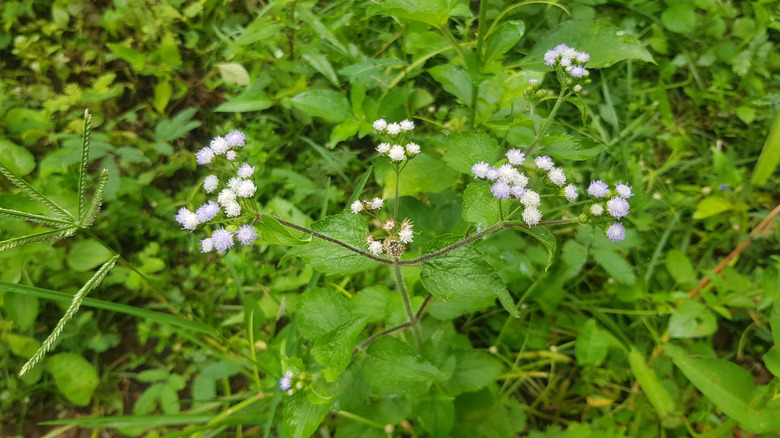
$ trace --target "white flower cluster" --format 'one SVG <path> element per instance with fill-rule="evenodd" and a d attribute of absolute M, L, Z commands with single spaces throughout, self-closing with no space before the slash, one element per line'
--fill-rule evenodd
<path fill-rule="evenodd" d="M 242 209 L 241 199 L 251 198 L 256 194 L 257 188 L 252 178 L 255 168 L 244 162 L 238 169 L 235 177 L 230 178 L 217 196 L 217 202 L 208 201 L 198 208 L 194 213 L 185 207 L 180 208 L 175 219 L 180 223 L 183 229 L 193 231 L 198 225 L 210 222 L 224 209 L 224 217 L 229 218 L 240 217 Z M 245 224 L 239 227 L 230 229 L 221 228 L 215 231 L 210 238 L 201 240 L 202 253 L 206 253 L 216 249 L 221 255 L 234 245 L 234 237 L 241 245 L 250 245 L 258 237 L 255 229 L 250 225 Z M 245 135 L 239 131 L 232 131 L 224 137 L 219 136 L 213 139 L 209 145 L 195 154 L 200 165 L 210 163 L 215 156 L 225 155 L 228 160 L 233 161 L 237 156 L 236 151 L 230 148 L 244 147 L 245 141 Z M 208 193 L 212 193 L 218 190 L 220 186 L 219 178 L 215 175 L 209 175 L 204 179 L 203 188 Z"/>
<path fill-rule="evenodd" d="M 362 200 L 357 200 L 351 204 L 351 211 L 353 214 L 357 214 L 363 211 L 375 212 L 379 210 L 383 207 L 384 201 L 382 198 L 376 197 L 370 200 L 360 201 Z"/>
<path fill-rule="evenodd" d="M 386 253 L 397 251 L 398 242 L 405 244 L 412 243 L 414 238 L 413 223 L 407 218 L 399 224 L 394 220 L 388 218 L 382 226 L 383 230 L 390 234 L 384 241 L 375 239 L 373 235 L 367 235 L 366 240 L 369 252 L 377 256 Z M 397 235 L 391 235 L 398 228 Z M 401 254 L 390 254 L 394 257 Z"/>
<path fill-rule="evenodd" d="M 406 119 L 398 123 L 392 123 L 388 124 L 383 117 L 373 122 L 373 129 L 379 134 L 385 134 L 389 136 L 388 141 L 380 143 L 376 148 L 379 155 L 388 157 L 394 162 L 400 162 L 408 158 L 410 159 L 420 153 L 421 149 L 419 145 L 413 142 L 406 143 L 405 145 L 395 143 L 403 143 L 402 138 L 398 135 L 408 133 L 414 129 L 414 122 Z"/>
<path fill-rule="evenodd" d="M 606 183 L 600 180 L 596 180 L 591 182 L 587 191 L 590 196 L 598 199 L 605 198 L 611 194 L 613 194 L 606 203 L 606 212 L 615 219 L 619 220 L 628 215 L 629 211 L 629 207 L 628 198 L 633 197 L 632 187 L 624 183 L 620 182 L 615 185 L 614 192 L 610 192 L 609 187 Z M 606 231 L 607 237 L 614 242 L 621 241 L 625 238 L 625 229 L 621 222 L 614 222 Z M 601 216 L 605 211 L 604 206 L 600 203 L 594 203 L 590 208 L 590 214 L 594 216 Z"/>
<path fill-rule="evenodd" d="M 545 64 L 551 67 L 562 67 L 572 78 L 586 78 L 589 74 L 583 65 L 590 60 L 590 55 L 585 52 L 581 52 L 569 47 L 564 44 L 560 44 L 553 49 L 546 52 L 544 56 Z"/>

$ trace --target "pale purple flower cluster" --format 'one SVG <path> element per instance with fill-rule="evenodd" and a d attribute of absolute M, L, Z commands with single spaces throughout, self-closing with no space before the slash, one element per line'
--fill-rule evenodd
<path fill-rule="evenodd" d="M 292 382 L 291 380 L 293 376 L 292 372 L 289 371 L 285 373 L 285 374 L 279 381 L 279 387 L 281 391 L 286 391 L 290 390 L 292 386 Z"/>
<path fill-rule="evenodd" d="M 401 138 L 396 138 L 399 134 L 409 132 L 414 129 L 414 122 L 406 119 L 398 123 L 387 123 L 384 117 L 373 122 L 374 131 L 379 134 L 385 134 L 390 137 L 385 137 L 388 141 L 380 143 L 376 148 L 376 150 L 380 156 L 387 156 L 394 162 L 401 162 L 408 158 L 412 158 L 421 152 L 420 146 L 414 142 L 410 142 L 404 145 L 398 144 L 394 144 Z"/>
<path fill-rule="evenodd" d="M 608 185 L 604 182 L 600 180 L 592 181 L 587 191 L 590 196 L 598 199 L 605 198 L 611 194 L 614 194 L 606 201 L 606 210 L 609 215 L 618 221 L 629 214 L 630 207 L 627 199 L 633 196 L 632 187 L 622 182 L 615 185 L 614 192 L 611 192 Z M 614 222 L 606 231 L 607 237 L 614 242 L 622 241 L 625 237 L 625 229 L 621 222 Z M 604 213 L 605 209 L 603 205 L 598 202 L 590 206 L 590 213 L 594 216 L 600 216 Z"/>
<path fill-rule="evenodd" d="M 562 67 L 568 72 L 571 77 L 578 78 L 588 77 L 588 71 L 584 68 L 584 64 L 589 61 L 590 55 L 585 52 L 581 52 L 569 47 L 564 44 L 560 44 L 553 49 L 546 52 L 544 56 L 545 64 L 551 67 Z"/>
<path fill-rule="evenodd" d="M 226 219 L 240 216 L 242 211 L 242 199 L 252 198 L 258 190 L 252 178 L 255 168 L 244 162 L 238 169 L 235 177 L 230 177 L 220 190 L 220 179 L 215 175 L 209 175 L 204 179 L 203 188 L 208 193 L 218 192 L 216 201 L 208 201 L 199 207 L 194 213 L 185 207 L 181 208 L 176 216 L 176 220 L 181 224 L 183 229 L 194 231 L 197 225 L 212 222 L 222 210 Z M 237 228 L 221 228 L 213 232 L 211 237 L 201 240 L 202 253 L 206 253 L 215 250 L 221 254 L 234 246 L 236 238 L 241 245 L 250 245 L 258 238 L 257 231 L 250 225 L 245 224 Z M 209 164 L 214 157 L 222 155 L 231 162 L 238 157 L 235 149 L 245 146 L 246 136 L 242 132 L 235 130 L 222 137 L 218 136 L 211 140 L 210 144 L 195 154 L 199 164 Z"/>

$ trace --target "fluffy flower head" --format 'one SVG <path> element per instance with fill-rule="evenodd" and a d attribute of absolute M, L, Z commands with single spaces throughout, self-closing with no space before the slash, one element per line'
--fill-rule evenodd
<path fill-rule="evenodd" d="M 548 171 L 554 167 L 554 164 L 552 160 L 549 156 L 545 155 L 546 156 L 540 156 L 536 157 L 534 161 L 537 167 L 544 170 L 548 170 Z"/>
<path fill-rule="evenodd" d="M 212 160 L 215 154 L 213 150 L 209 147 L 204 147 L 199 151 L 195 154 L 196 158 L 197 164 L 202 165 L 209 164 Z"/>
<path fill-rule="evenodd" d="M 522 165 L 525 159 L 525 154 L 519 149 L 511 149 L 505 154 L 510 164 L 517 166 Z"/>
<path fill-rule="evenodd" d="M 488 170 L 492 167 L 487 163 L 483 161 L 474 164 L 471 170 L 475 177 L 476 178 L 486 178 Z"/>
<path fill-rule="evenodd" d="M 539 211 L 537 207 L 526 207 L 523 212 L 522 217 L 525 223 L 531 226 L 538 224 L 542 220 L 542 215 L 540 211 Z"/>
<path fill-rule="evenodd" d="M 200 222 L 199 221 L 195 213 L 184 207 L 182 207 L 178 212 L 175 218 L 177 222 L 179 222 L 183 229 L 189 230 L 191 231 L 195 229 Z"/>
<path fill-rule="evenodd" d="M 372 210 L 378 210 L 382 208 L 384 202 L 382 198 L 376 197 L 371 200 L 372 201 L 366 202 L 366 207 Z"/>
<path fill-rule="evenodd" d="M 387 123 L 384 118 L 381 118 L 373 122 L 373 127 L 375 131 L 380 132 L 381 132 L 387 128 Z"/>
<path fill-rule="evenodd" d="M 406 145 L 406 151 L 410 156 L 414 156 L 420 153 L 421 150 L 419 145 L 415 143 L 411 142 Z"/>
<path fill-rule="evenodd" d="M 236 217 L 240 216 L 241 212 L 241 206 L 238 202 L 234 201 L 231 202 L 224 205 L 225 209 L 225 216 L 230 217 Z"/>
<path fill-rule="evenodd" d="M 540 197 L 538 193 L 532 190 L 526 190 L 520 199 L 520 201 L 524 206 L 529 207 L 533 207 L 538 208 L 541 202 Z"/>
<path fill-rule="evenodd" d="M 382 254 L 383 250 L 383 245 L 381 241 L 373 241 L 369 243 L 368 248 L 369 252 L 376 256 Z"/>
<path fill-rule="evenodd" d="M 217 155 L 221 155 L 228 151 L 230 147 L 227 141 L 224 137 L 218 136 L 212 139 L 209 146 L 213 151 Z"/>
<path fill-rule="evenodd" d="M 395 145 L 390 148 L 388 155 L 392 161 L 403 161 L 406 157 L 406 155 L 403 147 L 399 145 Z"/>
<path fill-rule="evenodd" d="M 596 180 L 591 182 L 587 191 L 589 195 L 598 198 L 602 198 L 606 196 L 609 192 L 609 188 L 606 183 L 600 180 Z"/>
<path fill-rule="evenodd" d="M 228 150 L 225 156 L 227 160 L 232 161 L 236 159 L 237 157 L 237 153 L 233 150 Z"/>
<path fill-rule="evenodd" d="M 603 206 L 600 204 L 593 204 L 590 208 L 590 213 L 595 216 L 600 216 L 603 214 L 604 210 Z"/>
<path fill-rule="evenodd" d="M 208 201 L 198 208 L 195 214 L 199 222 L 203 223 L 211 221 L 218 213 L 220 209 L 220 207 L 216 202 L 212 201 Z"/>
<path fill-rule="evenodd" d="M 410 131 L 414 129 L 414 122 L 407 119 L 406 119 L 401 122 L 400 123 L 400 128 L 404 131 Z"/>
<path fill-rule="evenodd" d="M 363 210 L 364 206 L 363 202 L 359 200 L 357 200 L 351 204 L 351 211 L 353 214 L 357 214 L 361 212 Z"/>
<path fill-rule="evenodd" d="M 222 254 L 234 246 L 233 233 L 222 228 L 213 233 L 211 238 L 214 248 L 221 254 Z"/>
<path fill-rule="evenodd" d="M 211 238 L 207 238 L 200 241 L 201 245 L 202 248 L 201 253 L 207 253 L 212 251 L 214 247 L 213 243 Z"/>
<path fill-rule="evenodd" d="M 243 165 L 238 169 L 237 173 L 239 177 L 244 178 L 249 178 L 254 174 L 255 168 L 247 163 L 243 163 Z"/>
<path fill-rule="evenodd" d="M 511 193 L 511 189 L 508 183 L 500 180 L 493 184 L 491 191 L 494 196 L 498 199 L 509 199 Z"/>
<path fill-rule="evenodd" d="M 629 212 L 629 205 L 627 201 L 623 198 L 619 197 L 614 197 L 607 201 L 607 209 L 610 215 L 616 219 L 620 219 L 626 216 Z"/>
<path fill-rule="evenodd" d="M 386 143 L 380 143 L 376 148 L 377 152 L 380 154 L 386 154 L 390 151 L 391 147 L 391 145 L 390 144 L 385 142 Z"/>
<path fill-rule="evenodd" d="M 566 199 L 570 202 L 574 202 L 577 198 L 578 196 L 577 187 L 572 184 L 568 184 L 564 189 L 564 194 Z"/>
<path fill-rule="evenodd" d="M 219 181 L 217 176 L 215 175 L 210 175 L 205 178 L 203 185 L 204 188 L 207 193 L 211 193 L 212 192 L 218 188 Z"/>
<path fill-rule="evenodd" d="M 402 130 L 400 124 L 396 123 L 392 123 L 387 125 L 386 129 L 388 134 L 392 135 L 396 135 L 400 133 Z"/>
<path fill-rule="evenodd" d="M 551 181 L 558 186 L 561 187 L 566 183 L 566 177 L 562 169 L 555 167 L 549 170 L 548 176 Z"/>
<path fill-rule="evenodd" d="M 245 224 L 238 229 L 236 233 L 236 237 L 239 242 L 243 245 L 249 245 L 256 240 L 258 236 L 255 228 L 247 224 Z"/>
<path fill-rule="evenodd" d="M 616 185 L 615 189 L 616 193 L 621 197 L 625 199 L 627 199 L 633 196 L 632 189 L 632 187 L 627 185 L 627 184 L 620 182 Z"/>
<path fill-rule="evenodd" d="M 226 135 L 225 139 L 229 147 L 242 147 L 245 145 L 246 135 L 242 132 L 237 130 L 233 130 Z"/>
<path fill-rule="evenodd" d="M 406 229 L 399 230 L 398 237 L 403 243 L 409 244 L 413 241 L 414 233 L 412 229 L 410 228 Z"/>
<path fill-rule="evenodd" d="M 625 229 L 623 224 L 618 222 L 611 225 L 606 231 L 606 235 L 610 240 L 614 242 L 618 242 L 624 240 L 625 236 Z"/>
<path fill-rule="evenodd" d="M 255 193 L 257 189 L 253 181 L 249 180 L 243 180 L 237 185 L 236 190 L 236 196 L 246 198 L 252 197 Z"/>

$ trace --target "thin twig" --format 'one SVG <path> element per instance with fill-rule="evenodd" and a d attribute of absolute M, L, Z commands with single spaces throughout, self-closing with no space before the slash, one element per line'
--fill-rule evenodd
<path fill-rule="evenodd" d="M 433 295 L 429 293 L 426 297 L 415 315 L 415 321 L 419 321 L 421 317 L 424 310 L 431 300 L 433 296 Z"/>
<path fill-rule="evenodd" d="M 749 235 L 748 239 L 741 244 L 736 248 L 714 268 L 712 272 L 715 274 L 719 274 L 729 263 L 732 260 L 740 254 L 752 243 L 756 236 L 757 236 L 768 231 L 773 223 L 775 218 L 780 212 L 780 204 L 778 204 L 761 222 Z M 688 292 L 688 297 L 695 297 L 710 281 L 710 276 L 705 276 L 694 289 Z"/>
<path fill-rule="evenodd" d="M 371 343 L 379 337 L 389 334 L 412 325 L 409 321 L 405 323 L 401 324 L 385 330 L 384 331 L 372 336 L 357 347 L 353 352 L 353 356 L 360 350 L 367 348 Z"/>

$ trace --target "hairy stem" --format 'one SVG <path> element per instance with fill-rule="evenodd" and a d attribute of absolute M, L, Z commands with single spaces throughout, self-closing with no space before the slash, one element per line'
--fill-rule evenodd
<path fill-rule="evenodd" d="M 476 54 L 478 67 L 481 72 L 482 62 L 483 64 L 483 45 L 485 38 L 485 29 L 487 18 L 487 0 L 480 0 L 479 9 Z M 475 125 L 476 112 L 477 108 L 479 91 L 479 84 L 472 80 L 472 92 L 469 119 L 469 125 L 472 130 Z"/>
<path fill-rule="evenodd" d="M 403 277 L 399 263 L 394 263 L 393 266 L 397 284 L 398 284 L 399 290 L 403 299 L 405 311 L 410 324 L 412 328 L 412 333 L 415 340 L 415 343 L 419 349 L 421 337 L 420 329 L 416 315 L 414 312 L 411 302 Z"/>
<path fill-rule="evenodd" d="M 534 147 L 540 142 L 558 110 L 561 104 L 568 95 L 566 87 L 562 86 L 560 93 L 552 109 L 549 114 L 545 119 L 542 125 L 536 135 L 533 141 L 526 150 L 525 153 L 528 156 Z"/>

